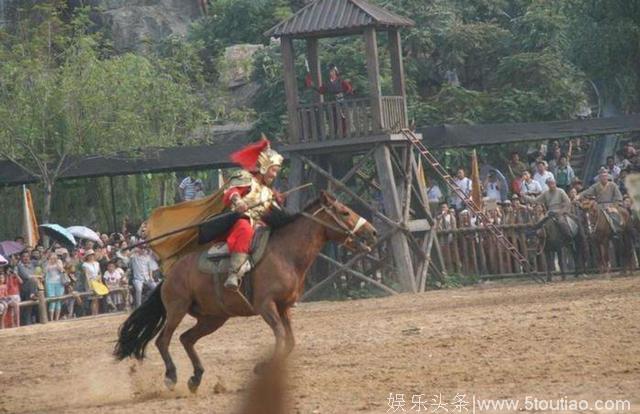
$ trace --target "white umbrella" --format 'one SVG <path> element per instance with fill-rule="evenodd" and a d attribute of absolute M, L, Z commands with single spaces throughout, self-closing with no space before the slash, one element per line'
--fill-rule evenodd
<path fill-rule="evenodd" d="M 83 226 L 71 226 L 66 229 L 75 237 L 82 239 L 90 240 L 95 242 L 102 246 L 102 242 L 99 235 L 94 231 L 87 227 Z"/>
<path fill-rule="evenodd" d="M 0 255 L 0 266 L 4 266 L 8 264 L 8 261 L 4 256 Z"/>

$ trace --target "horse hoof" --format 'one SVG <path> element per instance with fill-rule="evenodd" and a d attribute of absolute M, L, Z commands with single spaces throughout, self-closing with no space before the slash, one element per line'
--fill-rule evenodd
<path fill-rule="evenodd" d="M 196 378 L 192 376 L 188 381 L 188 383 L 187 383 L 189 391 L 194 394 L 196 393 L 200 384 L 200 383 Z"/>
<path fill-rule="evenodd" d="M 176 385 L 176 381 L 168 377 L 165 377 L 164 382 L 169 391 L 173 391 L 174 390 Z"/>

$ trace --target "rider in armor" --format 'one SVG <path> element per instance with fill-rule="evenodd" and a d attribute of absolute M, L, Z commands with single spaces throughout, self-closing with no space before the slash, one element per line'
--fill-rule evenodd
<path fill-rule="evenodd" d="M 282 202 L 281 197 L 272 187 L 282 165 L 283 157 L 271 148 L 268 140 L 264 136 L 259 142 L 248 146 L 232 154 L 230 158 L 244 169 L 230 180 L 229 187 L 224 194 L 224 204 L 232 210 L 241 214 L 240 218 L 236 221 L 227 234 L 226 239 L 231 256 L 229 274 L 224 284 L 225 288 L 236 291 L 244 274 L 250 270 L 251 266 L 249 260 L 250 246 L 254 233 L 255 227 L 262 224 L 261 220 L 273 207 L 278 208 Z"/>

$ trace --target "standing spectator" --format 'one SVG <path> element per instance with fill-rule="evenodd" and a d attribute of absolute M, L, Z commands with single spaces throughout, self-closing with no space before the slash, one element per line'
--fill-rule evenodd
<path fill-rule="evenodd" d="M 430 184 L 427 188 L 427 197 L 431 212 L 434 214 L 439 204 L 443 201 L 444 197 L 442 192 L 438 184 L 434 180 L 429 180 L 429 184 Z"/>
<path fill-rule="evenodd" d="M 0 272 L 0 329 L 5 329 L 5 314 L 9 309 L 11 305 L 11 301 L 9 297 L 8 292 L 6 281 L 6 276 L 3 268 Z"/>
<path fill-rule="evenodd" d="M 548 160 L 548 170 L 553 171 L 558 167 L 560 159 L 563 154 L 561 148 L 558 143 L 557 145 L 553 147 L 552 152 L 549 157 Z"/>
<path fill-rule="evenodd" d="M 472 190 L 472 181 L 465 176 L 465 172 L 463 168 L 459 168 L 456 175 L 454 179 L 455 184 L 460 188 L 465 198 L 468 198 Z M 462 199 L 455 193 L 451 197 L 451 202 L 456 210 L 460 211 L 464 209 L 465 205 Z"/>
<path fill-rule="evenodd" d="M 441 239 L 441 247 L 443 251 L 443 254 L 447 269 L 459 269 L 459 258 L 457 255 L 457 249 L 454 248 L 457 239 L 453 233 L 449 233 Z M 449 207 L 447 203 L 443 202 L 440 206 L 440 213 L 436 218 L 436 228 L 439 230 L 455 230 L 457 227 L 457 221 L 454 212 Z"/>
<path fill-rule="evenodd" d="M 22 279 L 21 293 L 20 293 L 22 302 L 23 301 L 36 299 L 38 288 L 38 283 L 35 277 L 35 267 L 32 261 L 30 252 L 26 251 L 21 254 L 21 260 L 18 266 L 18 276 Z M 21 325 L 28 325 L 34 322 L 34 318 L 37 318 L 37 309 L 33 306 L 30 306 L 21 308 Z"/>
<path fill-rule="evenodd" d="M 17 275 L 12 267 L 6 267 L 7 281 L 7 291 L 8 295 L 12 303 L 16 305 L 13 310 L 13 327 L 20 327 L 20 316 L 19 305 L 21 300 L 20 295 L 20 291 L 22 283 L 22 279 Z"/>
<path fill-rule="evenodd" d="M 190 176 L 186 176 L 181 182 L 178 187 L 181 200 L 184 201 L 190 201 L 195 199 L 196 193 L 196 180 Z"/>
<path fill-rule="evenodd" d="M 116 261 L 113 260 L 108 263 L 106 272 L 104 272 L 103 279 L 105 283 L 110 290 L 114 289 L 118 289 L 123 287 L 123 283 L 126 287 L 126 279 L 124 273 L 122 269 L 118 267 Z M 118 308 L 125 304 L 122 292 L 110 292 L 109 295 L 111 301 L 116 308 Z"/>
<path fill-rule="evenodd" d="M 528 171 L 524 171 L 523 177 L 521 195 L 536 196 L 542 193 L 542 189 L 539 183 L 533 180 L 530 173 Z"/>
<path fill-rule="evenodd" d="M 486 193 L 486 197 L 497 202 L 501 202 L 501 187 L 496 175 L 495 171 L 490 171 L 487 178 L 483 184 Z"/>
<path fill-rule="evenodd" d="M 520 160 L 519 153 L 515 151 L 511 153 L 511 157 L 507 165 L 509 178 L 511 181 L 512 188 L 514 180 L 521 179 L 522 175 L 527 169 L 525 163 Z"/>
<path fill-rule="evenodd" d="M 50 252 L 46 263 L 44 267 L 45 287 L 46 297 L 56 297 L 64 295 L 64 284 L 65 280 L 64 275 L 64 266 L 62 261 L 55 252 Z M 59 321 L 62 305 L 61 301 L 51 301 L 48 306 L 49 318 L 50 321 Z"/>
<path fill-rule="evenodd" d="M 547 181 L 549 179 L 555 179 L 554 174 L 547 170 L 547 163 L 544 161 L 539 161 L 537 164 L 536 172 L 533 177 L 533 180 L 539 183 L 542 190 L 542 192 L 548 190 Z"/>
<path fill-rule="evenodd" d="M 563 154 L 559 159 L 557 167 L 553 173 L 555 177 L 556 181 L 556 185 L 563 190 L 568 191 L 575 176 L 573 168 L 569 165 L 567 157 Z"/>
<path fill-rule="evenodd" d="M 206 197 L 206 196 L 203 190 L 203 184 L 202 180 L 198 179 L 196 179 L 194 183 L 195 187 L 195 194 L 194 199 L 201 199 Z"/>
<path fill-rule="evenodd" d="M 130 262 L 130 266 L 132 271 L 132 275 L 135 298 L 135 308 L 139 307 L 142 302 L 142 296 L 143 288 L 147 287 L 152 290 L 157 286 L 152 276 L 154 269 L 153 259 L 146 248 L 137 247 L 132 256 Z"/>
<path fill-rule="evenodd" d="M 82 265 L 82 268 L 86 285 L 87 291 L 91 292 L 95 290 L 93 286 L 95 282 L 101 282 L 100 264 L 96 259 L 95 250 L 87 250 L 85 253 L 85 261 Z M 98 296 L 93 296 L 91 302 L 91 314 L 95 316 L 98 312 Z"/>
<path fill-rule="evenodd" d="M 606 159 L 606 168 L 608 171 L 611 178 L 614 182 L 617 182 L 619 176 L 621 172 L 621 171 L 620 167 L 615 164 L 615 161 L 613 156 L 608 156 Z"/>

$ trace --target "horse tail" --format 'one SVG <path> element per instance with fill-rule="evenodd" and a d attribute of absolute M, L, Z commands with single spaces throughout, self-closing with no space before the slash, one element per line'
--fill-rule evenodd
<path fill-rule="evenodd" d="M 137 308 L 132 313 L 119 328 L 118 339 L 114 349 L 113 354 L 117 360 L 121 360 L 132 356 L 141 361 L 145 356 L 145 350 L 148 344 L 161 330 L 164 326 L 166 321 L 166 310 L 161 298 L 161 287 L 163 282 L 160 282 L 151 294 L 148 299 Z"/>

